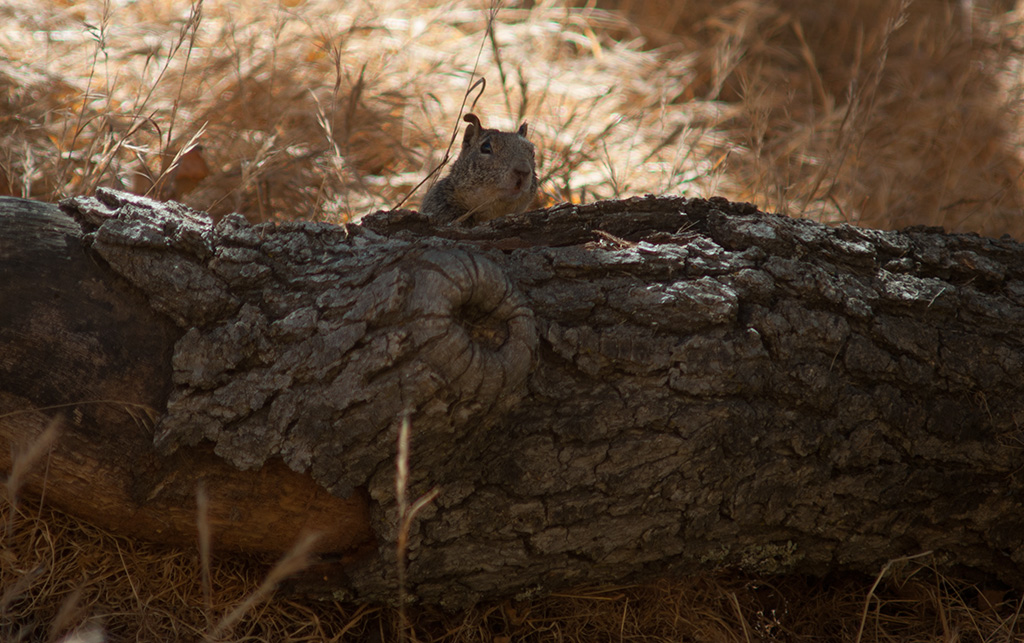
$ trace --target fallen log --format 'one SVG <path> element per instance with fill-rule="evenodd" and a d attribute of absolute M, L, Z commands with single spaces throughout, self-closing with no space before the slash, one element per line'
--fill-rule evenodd
<path fill-rule="evenodd" d="M 395 439 L 403 418 L 411 425 L 409 500 L 436 488 L 440 494 L 413 519 L 407 547 L 409 592 L 423 601 L 454 605 L 593 582 L 617 582 L 702 569 L 735 567 L 760 573 L 877 570 L 892 558 L 932 550 L 941 565 L 1024 586 L 1021 421 L 1024 417 L 1024 248 L 1015 242 L 922 228 L 887 232 L 790 219 L 725 201 L 651 197 L 526 213 L 472 228 L 436 228 L 415 212 L 377 213 L 358 226 L 299 223 L 251 226 L 235 215 L 214 224 L 200 213 L 111 191 L 54 205 L 0 200 L 0 441 L 25 445 L 43 430 L 58 406 L 65 419 L 45 472 L 26 476 L 25 486 L 66 510 L 127 535 L 179 543 L 194 537 L 196 481 L 206 481 L 219 547 L 277 551 L 306 528 L 321 530 L 320 550 L 345 573 L 304 578 L 303 586 L 369 600 L 395 599 L 400 516 L 395 494 Z"/>

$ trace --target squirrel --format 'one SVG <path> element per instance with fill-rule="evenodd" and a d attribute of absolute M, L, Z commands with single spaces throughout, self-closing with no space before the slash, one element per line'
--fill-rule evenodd
<path fill-rule="evenodd" d="M 460 153 L 446 177 L 436 182 L 428 191 L 421 204 L 421 211 L 434 221 L 443 224 L 460 223 L 470 217 L 478 223 L 526 210 L 535 198 L 538 182 L 535 167 L 534 145 L 527 139 L 527 122 L 523 123 L 516 132 L 505 132 L 494 129 L 485 129 L 476 115 L 469 113 L 463 117 L 469 124 L 466 128 Z"/>

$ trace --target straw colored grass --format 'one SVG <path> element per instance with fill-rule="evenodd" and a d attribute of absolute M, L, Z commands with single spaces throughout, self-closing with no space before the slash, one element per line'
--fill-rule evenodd
<path fill-rule="evenodd" d="M 446 154 L 467 88 L 481 77 L 488 83 L 474 108 L 489 126 L 511 127 L 525 118 L 537 143 L 544 196 L 537 205 L 654 193 L 725 196 L 796 216 L 894 228 L 919 222 L 993 234 L 1020 234 L 1021 176 L 1022 13 L 998 2 L 753 0 L 614 1 L 574 5 L 549 1 L 526 7 L 464 2 L 376 0 L 341 4 L 327 0 L 285 0 L 184 5 L 163 0 L 93 0 L 69 5 L 55 0 L 4 0 L 0 48 L 0 191 L 44 199 L 87 193 L 101 184 L 178 199 L 218 215 L 235 210 L 255 220 L 309 218 L 342 221 L 401 203 Z M 405 203 L 417 206 L 425 186 Z"/>
<path fill-rule="evenodd" d="M 664 192 L 727 197 L 797 216 L 883 227 L 925 224 L 1024 238 L 1021 95 L 1024 88 L 1024 9 L 1000 1 L 798 0 L 674 0 L 522 3 L 298 0 L 186 3 L 164 0 L 0 0 L 0 193 L 51 200 L 108 186 L 180 200 L 219 216 L 237 210 L 254 221 L 305 218 L 347 222 L 375 209 L 417 204 L 427 187 L 414 188 L 458 146 L 459 110 L 473 108 L 489 127 L 510 128 L 527 119 L 537 147 L 543 194 L 536 205 Z M 585 588 L 541 599 L 486 605 L 456 615 L 413 606 L 402 617 L 390 608 L 288 599 L 272 593 L 277 580 L 304 561 L 301 547 L 282 562 L 206 554 L 197 532 L 197 551 L 177 551 L 120 539 L 16 495 L 18 470 L 0 496 L 0 641 L 343 641 L 408 639 L 422 641 L 1019 641 L 1021 595 L 942 577 L 925 558 L 896 561 L 876 578 L 760 579 L 726 573 L 640 586 Z"/>
<path fill-rule="evenodd" d="M 634 586 L 582 588 L 544 598 L 488 604 L 455 614 L 423 607 L 408 609 L 409 640 L 425 642 L 525 641 L 581 643 L 595 641 L 864 641 L 963 641 L 1012 642 L 1024 636 L 1020 621 L 1021 597 L 1000 588 L 983 588 L 935 574 L 927 558 L 896 561 L 878 579 L 844 576 L 821 580 L 798 577 L 759 579 L 736 574 L 706 575 Z M 267 594 L 268 583 L 275 582 L 295 558 L 286 556 L 284 566 L 262 559 L 215 556 L 210 566 L 211 599 L 204 598 L 201 561 L 196 551 L 172 550 L 118 538 L 58 512 L 25 503 L 11 515 L 11 505 L 0 501 L 4 531 L 0 561 L 0 641 L 61 641 L 78 632 L 81 641 L 241 641 L 294 642 L 399 640 L 396 608 L 299 599 Z"/>

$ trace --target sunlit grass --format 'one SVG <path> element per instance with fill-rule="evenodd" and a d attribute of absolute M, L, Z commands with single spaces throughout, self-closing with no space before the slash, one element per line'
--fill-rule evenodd
<path fill-rule="evenodd" d="M 906 4 L 881 0 L 759 2 L 605 2 L 593 7 L 543 1 L 529 9 L 469 3 L 380 1 L 340 4 L 326 0 L 180 4 L 163 0 L 64 2 L 7 0 L 0 37 L 0 192 L 51 200 L 108 186 L 176 198 L 217 215 L 238 210 L 255 220 L 301 218 L 347 220 L 400 203 L 441 159 L 459 123 L 459 108 L 472 82 L 486 78 L 486 90 L 468 98 L 488 126 L 509 127 L 525 119 L 537 144 L 543 196 L 536 205 L 656 193 L 726 196 L 792 215 L 886 227 L 925 223 L 993 234 L 1021 232 L 1021 104 L 1021 13 L 989 10 L 987 3 L 926 3 Z M 415 208 L 425 189 L 406 201 Z"/>

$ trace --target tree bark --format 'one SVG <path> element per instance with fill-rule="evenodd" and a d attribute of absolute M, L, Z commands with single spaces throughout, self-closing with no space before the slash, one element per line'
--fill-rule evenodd
<path fill-rule="evenodd" d="M 332 496 L 314 482 L 275 461 L 245 477 L 204 446 L 161 457 L 153 448 L 152 431 L 171 390 L 172 354 L 183 331 L 150 308 L 145 297 L 110 270 L 90 247 L 81 226 L 53 205 L 0 196 L 0 470 L 10 473 L 18 459 L 24 468 L 35 444 L 47 449 L 47 459 L 20 480 L 25 491 L 114 532 L 159 542 L 190 544 L 198 542 L 196 496 L 198 483 L 203 480 L 209 500 L 207 517 L 218 549 L 281 552 L 307 530 L 321 532 L 320 550 L 339 551 L 371 543 L 365 493 L 342 499 Z M 50 447 L 43 435 L 56 417 L 60 438 Z"/>
<path fill-rule="evenodd" d="M 0 202 L 1 268 L 0 438 L 23 441 L 45 424 L 46 411 L 8 412 L 63 404 L 76 409 L 52 455 L 47 498 L 121 532 L 179 542 L 193 531 L 192 483 L 203 477 L 221 513 L 214 527 L 248 534 L 233 540 L 216 531 L 223 546 L 251 550 L 270 531 L 278 535 L 270 550 L 310 525 L 329 533 L 321 551 L 370 553 L 343 558 L 344 576 L 306 578 L 312 585 L 364 599 L 395 599 L 399 513 L 395 497 L 395 438 L 403 416 L 412 425 L 409 502 L 436 486 L 441 494 L 412 520 L 407 552 L 409 591 L 421 600 L 453 605 L 595 582 L 618 582 L 708 568 L 737 567 L 761 573 L 859 569 L 873 574 L 889 559 L 932 549 L 942 565 L 1024 586 L 1021 423 L 1024 418 L 1024 248 L 1017 243 L 922 228 L 891 232 L 821 225 L 759 212 L 745 203 L 648 197 L 516 215 L 474 228 L 436 228 L 415 212 L 378 213 L 357 227 L 307 223 L 251 226 L 231 215 L 217 224 L 183 207 L 107 191 L 61 204 L 74 222 L 34 202 Z M 81 452 L 93 493 L 54 491 L 75 472 Z M 125 517 L 148 512 L 177 525 L 157 532 Z M 46 347 L 48 336 L 71 342 L 58 351 Z"/>

